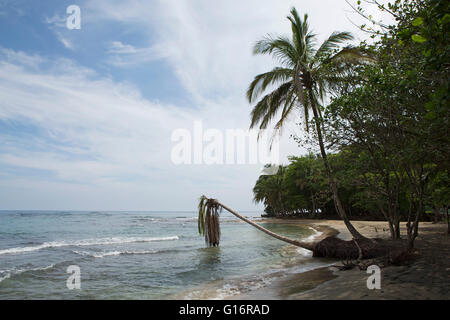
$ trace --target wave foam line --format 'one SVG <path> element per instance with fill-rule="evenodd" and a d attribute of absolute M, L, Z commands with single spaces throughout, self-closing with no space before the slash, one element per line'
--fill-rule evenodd
<path fill-rule="evenodd" d="M 177 240 L 180 238 L 177 236 L 172 236 L 168 237 L 159 237 L 154 238 L 146 237 L 132 237 L 128 238 L 114 237 L 110 238 L 90 239 L 74 241 L 63 241 L 45 242 L 42 244 L 37 246 L 23 247 L 19 247 L 7 249 L 0 250 L 0 255 L 9 254 L 23 253 L 36 251 L 41 249 L 62 247 L 71 246 L 80 246 L 103 245 L 121 244 L 128 243 L 143 242 L 162 241 Z"/>
<path fill-rule="evenodd" d="M 11 277 L 11 274 L 9 273 L 5 275 L 6 276 L 0 277 L 0 283 L 5 280 Z"/>
<path fill-rule="evenodd" d="M 308 237 L 302 240 L 305 242 L 313 242 L 315 239 L 323 234 L 323 232 L 318 231 L 315 229 L 309 226 L 308 228 L 311 229 L 314 233 Z"/>
<path fill-rule="evenodd" d="M 11 278 L 11 276 L 15 276 L 26 272 L 35 271 L 43 271 L 54 268 L 55 264 L 51 264 L 51 265 L 43 267 L 39 267 L 26 269 L 18 269 L 4 270 L 0 270 L 0 272 L 5 273 L 6 273 L 6 275 L 2 277 L 0 277 L 0 283 L 5 280 Z"/>
<path fill-rule="evenodd" d="M 150 254 L 154 254 L 160 252 L 157 250 L 151 250 L 147 251 L 115 251 L 103 252 L 95 253 L 83 251 L 74 251 L 74 253 L 86 256 L 90 256 L 96 258 L 101 258 L 110 256 L 129 255 L 137 255 Z"/>
<path fill-rule="evenodd" d="M 314 242 L 316 238 L 317 238 L 323 234 L 323 232 L 321 232 L 309 226 L 307 227 L 312 230 L 314 233 L 302 240 L 305 242 Z M 297 250 L 297 252 L 306 257 L 312 257 L 312 251 L 302 248 L 298 247 Z"/>

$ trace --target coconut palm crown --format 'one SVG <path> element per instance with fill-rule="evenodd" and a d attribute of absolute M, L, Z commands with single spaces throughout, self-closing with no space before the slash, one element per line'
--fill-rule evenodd
<path fill-rule="evenodd" d="M 373 59 L 356 48 L 349 46 L 341 48 L 343 43 L 353 39 L 352 35 L 348 32 L 334 32 L 316 49 L 316 35 L 309 30 L 307 14 L 301 19 L 296 9 L 292 8 L 289 16 L 287 17 L 291 24 L 292 34 L 291 38 L 280 36 L 268 36 L 256 43 L 254 47 L 254 54 L 270 54 L 281 64 L 270 71 L 257 75 L 251 83 L 247 92 L 247 97 L 250 103 L 256 103 L 251 113 L 251 129 L 258 125 L 260 130 L 266 129 L 278 114 L 279 118 L 274 127 L 277 131 L 281 129 L 289 115 L 302 109 L 307 131 L 308 129 L 309 111 L 312 110 L 314 123 L 321 153 L 338 213 L 343 219 L 352 235 L 356 238 L 363 238 L 349 222 L 339 199 L 335 180 L 328 162 L 324 144 L 321 123 L 322 118 L 320 103 L 324 100 L 326 93 L 347 79 L 349 66 L 364 62 L 373 61 Z M 268 89 L 275 87 L 272 91 L 262 96 Z"/>
<path fill-rule="evenodd" d="M 268 72 L 257 75 L 251 83 L 247 92 L 247 97 L 250 103 L 257 102 L 251 113 L 251 129 L 259 124 L 259 129 L 265 129 L 281 110 L 280 118 L 275 127 L 279 130 L 290 113 L 298 107 L 302 107 L 306 124 L 308 124 L 309 110 L 317 108 L 318 114 L 320 116 L 319 102 L 324 99 L 327 89 L 334 88 L 336 84 L 345 80 L 347 65 L 373 60 L 356 48 L 348 46 L 338 50 L 343 43 L 354 38 L 350 32 L 334 32 L 317 48 L 315 47 L 316 41 L 316 36 L 309 29 L 307 13 L 302 20 L 294 7 L 290 16 L 287 17 L 291 23 L 292 31 L 292 37 L 279 36 L 275 37 L 271 36 L 266 37 L 256 43 L 253 50 L 253 54 L 271 54 L 281 65 Z M 257 101 L 269 86 L 277 85 L 277 88 Z"/>

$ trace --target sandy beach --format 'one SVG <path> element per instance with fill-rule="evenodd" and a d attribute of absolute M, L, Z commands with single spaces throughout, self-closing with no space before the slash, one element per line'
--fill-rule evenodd
<path fill-rule="evenodd" d="M 449 300 L 450 287 L 450 238 L 446 233 L 446 223 L 421 222 L 419 236 L 415 243 L 417 257 L 408 265 L 402 266 L 389 266 L 381 269 L 381 289 L 368 290 L 366 282 L 369 276 L 365 271 L 358 268 L 342 271 L 337 267 L 343 264 L 338 261 L 334 266 L 317 269 L 284 277 L 258 290 L 231 297 L 231 299 L 245 300 L 252 299 L 281 299 L 285 300 L 332 299 L 441 299 Z M 311 226 L 322 233 L 316 240 L 332 235 L 347 240 L 352 238 L 342 221 L 332 220 L 289 220 L 271 219 L 271 222 L 299 224 Z M 378 221 L 354 221 L 354 225 L 363 235 L 373 238 L 389 238 L 389 229 L 386 222 Z M 403 224 L 402 232 L 406 231 Z M 407 237 L 403 232 L 401 237 Z"/>

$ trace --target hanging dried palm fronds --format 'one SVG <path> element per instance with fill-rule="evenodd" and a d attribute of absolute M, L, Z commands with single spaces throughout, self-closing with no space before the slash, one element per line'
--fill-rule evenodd
<path fill-rule="evenodd" d="M 208 246 L 218 246 L 220 242 L 220 231 L 219 214 L 223 208 L 219 204 L 215 199 L 209 199 L 204 196 L 201 196 L 199 204 L 198 229 L 200 234 L 205 236 L 205 240 Z"/>
<path fill-rule="evenodd" d="M 219 213 L 222 209 L 222 208 L 228 211 L 240 219 L 246 222 L 260 230 L 278 239 L 294 245 L 302 247 L 311 251 L 313 246 L 309 243 L 305 243 L 276 234 L 273 232 L 242 216 L 233 210 L 220 203 L 215 199 L 210 199 L 202 195 L 199 200 L 199 205 L 198 228 L 200 235 L 205 236 L 206 243 L 210 246 L 218 246 L 220 241 L 220 236 Z"/>

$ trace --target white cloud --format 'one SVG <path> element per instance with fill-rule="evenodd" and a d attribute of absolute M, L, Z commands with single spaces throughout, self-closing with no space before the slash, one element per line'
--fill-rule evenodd
<path fill-rule="evenodd" d="M 141 65 L 145 63 L 161 59 L 167 56 L 164 52 L 159 46 L 155 46 L 146 48 L 136 48 L 135 46 L 128 44 L 124 44 L 120 41 L 113 41 L 108 51 L 110 55 L 108 62 L 113 65 L 117 67 L 126 67 L 134 65 Z"/>
<path fill-rule="evenodd" d="M 121 41 L 113 41 L 109 50 L 110 53 L 129 54 L 135 53 L 139 50 L 134 47 L 135 46 L 123 44 Z"/>
<path fill-rule="evenodd" d="M 64 37 L 61 33 L 57 32 L 55 32 L 58 39 L 64 46 L 65 48 L 70 49 L 74 49 L 73 43 L 67 38 Z"/>
<path fill-rule="evenodd" d="M 50 17 L 45 17 L 45 23 L 48 24 L 48 28 L 53 31 L 56 37 L 63 45 L 66 49 L 70 49 L 73 50 L 74 46 L 71 40 L 66 36 L 64 34 L 67 30 L 66 22 L 67 18 L 66 16 L 61 16 L 57 14 L 55 14 L 55 15 L 49 18 Z"/>
<path fill-rule="evenodd" d="M 26 184 L 21 178 L 12 177 L 3 179 L 0 188 L 20 188 L 25 189 L 20 196 L 31 199 L 37 194 L 42 194 L 42 198 L 48 198 L 58 184 L 62 190 L 76 190 L 78 185 L 81 193 L 74 192 L 63 199 L 55 198 L 53 206 L 61 207 L 62 203 L 73 209 L 92 209 L 93 203 L 97 204 L 100 200 L 79 203 L 77 199 L 88 189 L 106 201 L 98 209 L 194 209 L 196 198 L 203 193 L 214 195 L 231 201 L 241 208 L 251 208 L 251 189 L 260 169 L 260 165 L 227 165 L 223 166 L 187 165 L 174 166 L 171 161 L 171 132 L 178 128 L 191 129 L 195 119 L 203 119 L 206 128 L 215 128 L 223 130 L 230 128 L 247 128 L 246 116 L 236 123 L 234 106 L 224 101 L 202 105 L 194 110 L 167 104 L 156 103 L 142 98 L 138 90 L 129 84 L 120 83 L 101 77 L 91 70 L 79 66 L 67 59 L 55 60 L 49 70 L 43 67 L 49 62 L 40 57 L 42 63 L 31 67 L 16 63 L 19 56 L 24 58 L 24 53 L 9 51 L 0 66 L 0 119 L 4 121 L 24 120 L 45 131 L 43 136 L 29 138 L 9 137 L 8 143 L 3 145 L 0 163 L 4 165 L 43 170 L 51 172 L 55 179 L 41 181 L 50 188 L 37 187 L 32 177 Z M 26 203 L 32 208 L 37 203 L 31 201 Z M 1 203 L 10 203 L 10 196 Z M 128 194 L 128 200 L 124 199 L 123 193 Z M 173 201 L 174 195 L 179 200 Z"/>
<path fill-rule="evenodd" d="M 59 14 L 56 14 L 51 17 L 45 17 L 45 21 L 47 24 L 61 28 L 65 28 L 66 27 L 66 23 L 67 17 L 58 15 Z"/>
<path fill-rule="evenodd" d="M 142 30 L 148 30 L 148 37 L 153 46 L 163 49 L 171 66 L 187 90 L 199 101 L 206 99 L 217 99 L 234 97 L 238 99 L 243 98 L 246 89 L 253 76 L 270 68 L 274 62 L 268 57 L 253 57 L 252 46 L 259 39 L 269 33 L 288 34 L 291 26 L 286 18 L 292 6 L 296 6 L 301 14 L 308 13 L 312 28 L 319 35 L 319 39 L 324 39 L 335 30 L 346 30 L 357 31 L 345 16 L 350 8 L 344 0 L 302 1 L 298 0 L 282 1 L 266 1 L 250 0 L 242 1 L 162 0 L 153 1 L 135 0 L 124 2 L 119 1 L 99 0 L 85 4 L 92 20 L 94 16 L 100 23 L 110 20 L 126 25 L 138 26 Z"/>
<path fill-rule="evenodd" d="M 119 23 L 125 31 L 127 26 L 146 35 L 148 44 L 141 48 L 116 40 L 106 49 L 110 55 L 109 63 L 123 67 L 164 58 L 196 103 L 196 108 L 190 109 L 183 106 L 157 103 L 143 98 L 134 86 L 101 76 L 66 59 L 51 61 L 51 68 L 43 69 L 42 58 L 9 51 L 4 52 L 0 66 L 0 120 L 24 119 L 45 130 L 50 137 L 61 143 L 56 146 L 45 140 L 30 140 L 40 146 L 40 150 L 30 150 L 20 144 L 8 143 L 8 150 L 0 156 L 0 163 L 50 171 L 58 178 L 51 181 L 16 178 L 2 179 L 0 188 L 8 191 L 0 194 L 0 203 L 13 203 L 11 190 L 22 193 L 31 209 L 42 203 L 46 209 L 50 205 L 71 209 L 158 209 L 191 210 L 195 208 L 195 201 L 202 193 L 219 198 L 236 209 L 251 209 L 252 189 L 260 170 L 260 166 L 174 166 L 170 161 L 171 131 L 178 128 L 192 128 L 193 120 L 202 120 L 207 127 L 219 129 L 248 128 L 251 106 L 245 101 L 245 90 L 254 76 L 271 68 L 275 63 L 268 57 L 253 57 L 250 51 L 254 42 L 269 33 L 289 33 L 289 24 L 285 18 L 294 4 L 300 11 L 309 13 L 311 26 L 322 40 L 334 30 L 355 30 L 345 16 L 347 8 L 345 1 L 328 0 L 318 1 L 245 1 L 161 0 L 155 1 L 133 0 L 127 1 L 97 0 L 81 4 L 84 27 L 92 24 Z M 282 156 L 305 153 L 289 139 L 289 135 L 300 130 L 292 124 L 284 130 Z M 57 18 L 47 20 L 56 24 Z"/>
<path fill-rule="evenodd" d="M 3 62 L 7 61 L 11 63 L 17 64 L 30 67 L 32 68 L 36 68 L 44 61 L 40 56 L 36 55 L 30 55 L 25 53 L 21 51 L 16 51 L 9 49 L 0 47 L 0 54 L 3 58 Z"/>

